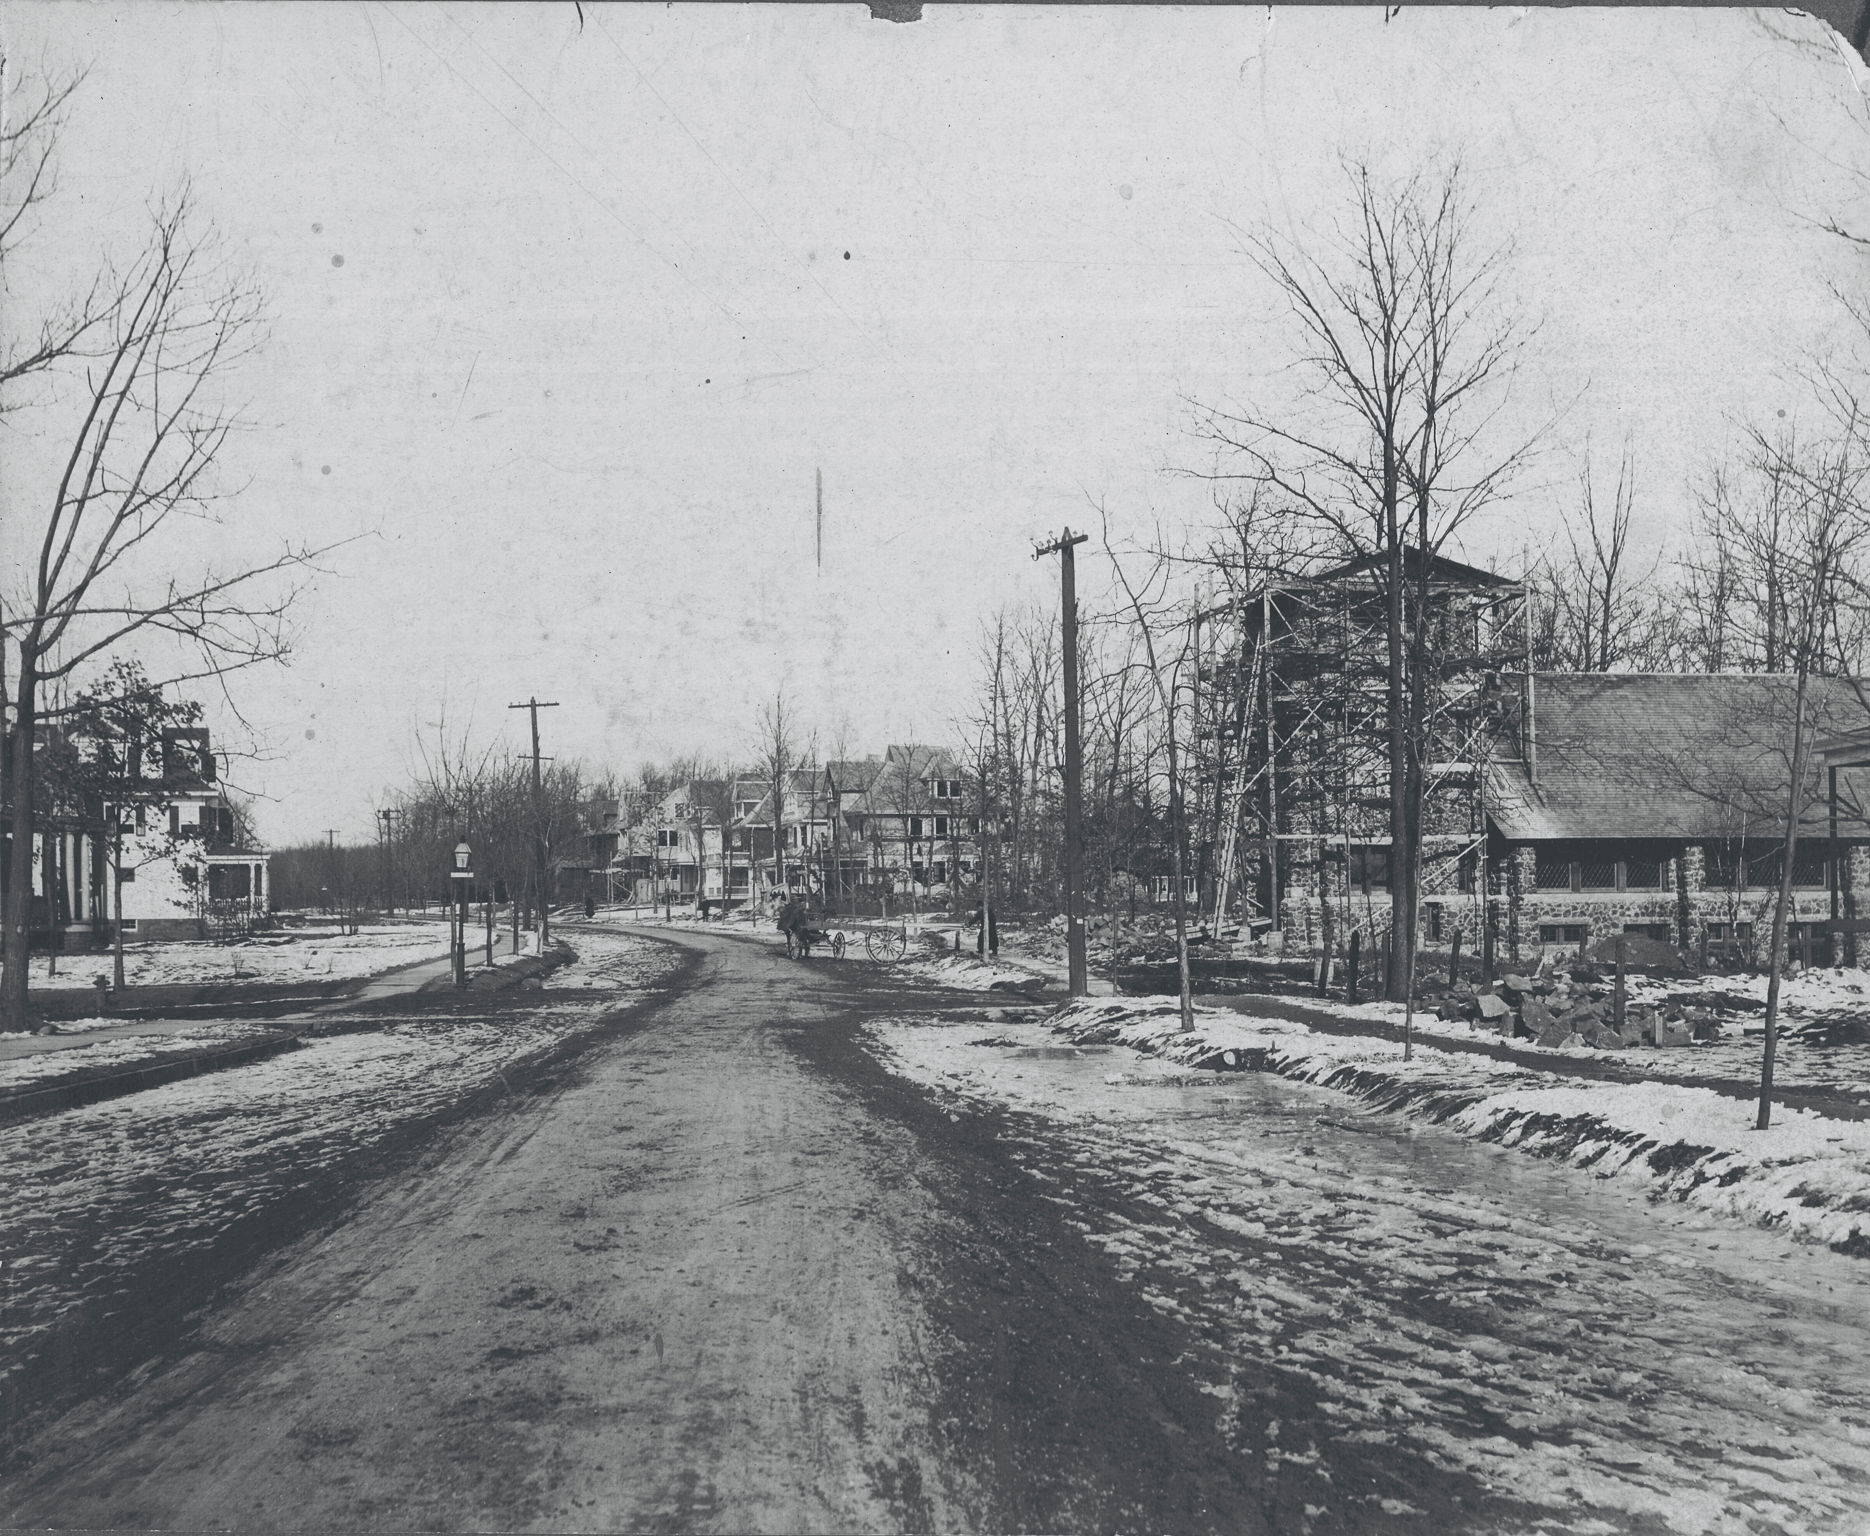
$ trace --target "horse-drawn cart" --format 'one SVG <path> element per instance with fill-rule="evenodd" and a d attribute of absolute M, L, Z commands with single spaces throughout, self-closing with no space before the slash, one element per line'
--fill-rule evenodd
<path fill-rule="evenodd" d="M 908 950 L 907 926 L 901 922 L 859 920 L 830 917 L 823 920 L 824 926 L 807 926 L 804 932 L 804 953 L 808 955 L 813 948 L 827 946 L 834 958 L 843 959 L 849 949 L 861 944 L 865 954 L 873 961 L 887 964 L 901 959 Z M 788 935 L 788 952 L 793 950 L 792 936 Z"/>

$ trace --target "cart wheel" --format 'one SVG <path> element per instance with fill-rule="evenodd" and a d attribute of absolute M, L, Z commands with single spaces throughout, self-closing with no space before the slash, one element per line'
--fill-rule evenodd
<path fill-rule="evenodd" d="M 906 940 L 900 928 L 874 930 L 866 934 L 866 949 L 872 959 L 887 963 L 901 958 L 906 949 Z"/>
<path fill-rule="evenodd" d="M 844 958 L 846 947 L 846 939 L 843 931 L 836 931 L 831 937 L 831 950 L 834 958 L 839 959 Z"/>

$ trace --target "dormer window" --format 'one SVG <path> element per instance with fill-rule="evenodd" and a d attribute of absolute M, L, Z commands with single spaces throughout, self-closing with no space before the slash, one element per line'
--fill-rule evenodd
<path fill-rule="evenodd" d="M 960 799 L 961 795 L 961 781 L 949 779 L 932 779 L 927 781 L 931 798 L 938 800 Z"/>

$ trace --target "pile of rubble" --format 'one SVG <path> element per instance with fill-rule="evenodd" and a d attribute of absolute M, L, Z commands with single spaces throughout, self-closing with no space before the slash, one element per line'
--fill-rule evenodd
<path fill-rule="evenodd" d="M 1422 994 L 1421 1005 L 1444 1020 L 1468 1020 L 1473 1028 L 1496 1032 L 1508 1039 L 1523 1038 L 1548 1047 L 1586 1046 L 1603 1049 L 1639 1046 L 1680 1046 L 1719 1038 L 1722 1029 L 1714 1012 L 1670 1002 L 1660 1006 L 1627 1002 L 1618 1028 L 1614 980 L 1589 963 L 1580 961 L 1569 966 L 1532 976 L 1509 974 L 1492 983 L 1459 982 L 1441 991 Z"/>

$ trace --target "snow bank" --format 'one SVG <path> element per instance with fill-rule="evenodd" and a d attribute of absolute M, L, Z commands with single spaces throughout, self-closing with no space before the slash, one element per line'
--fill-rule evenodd
<path fill-rule="evenodd" d="M 905 961 L 898 966 L 899 970 L 938 985 L 959 990 L 1020 990 L 1042 986 L 1045 979 L 1031 971 L 1007 966 L 964 954 L 950 954 L 937 959 Z"/>
<path fill-rule="evenodd" d="M 1706 1088 L 1649 1083 L 1585 1083 L 1479 1056 L 1451 1053 L 1420 1043 L 1409 1062 L 1396 1042 L 1318 1034 L 1298 1023 L 1251 1019 L 1210 1009 L 1197 1010 L 1193 1031 L 1183 1032 L 1173 998 L 1080 1001 L 1053 1015 L 1053 1027 L 1077 1042 L 1118 1043 L 1193 1064 L 1227 1048 L 1263 1050 L 1268 1067 L 1284 1075 L 1356 1095 L 1376 1105 L 1440 1123 L 1465 1135 L 1566 1161 L 1599 1177 L 1634 1181 L 1656 1198 L 1672 1198 L 1860 1257 L 1870 1257 L 1870 1122 L 1834 1120 L 1813 1112 L 1778 1108 L 1769 1131 L 1753 1129 L 1754 1106 Z"/>

